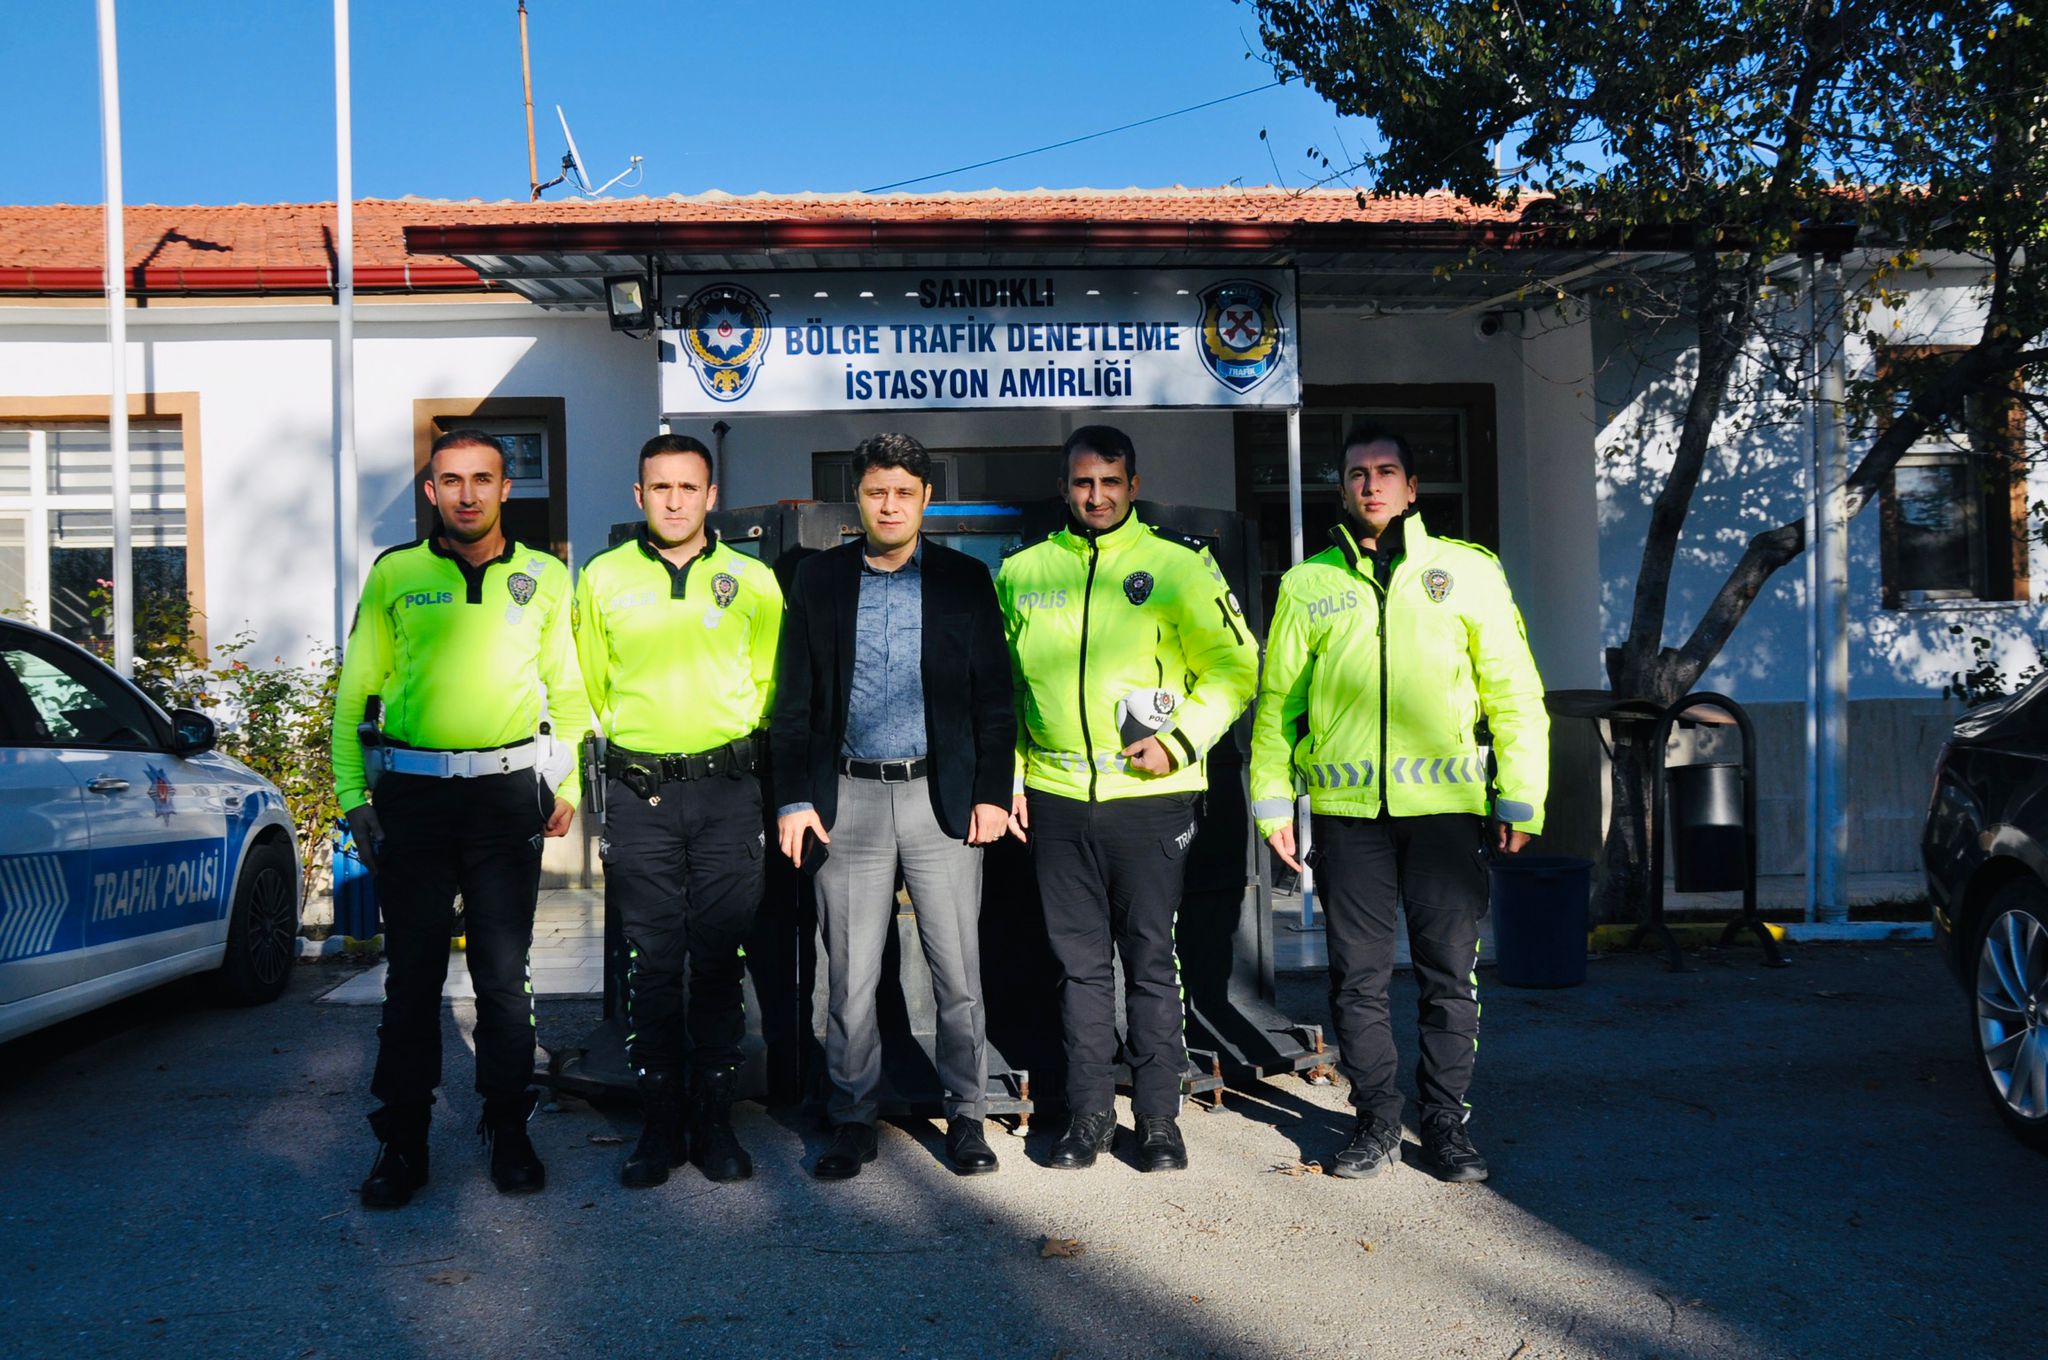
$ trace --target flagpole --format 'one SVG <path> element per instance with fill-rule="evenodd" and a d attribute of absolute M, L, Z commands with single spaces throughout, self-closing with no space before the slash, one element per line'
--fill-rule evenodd
<path fill-rule="evenodd" d="M 110 361 L 109 433 L 112 464 L 112 627 L 115 668 L 124 675 L 133 674 L 134 614 L 132 559 L 132 477 L 126 361 L 125 242 L 115 8 L 114 0 L 97 0 L 101 101 L 105 216 L 105 284 Z"/>
<path fill-rule="evenodd" d="M 345 643 L 358 587 L 359 496 L 355 420 L 352 143 L 351 87 L 348 0 L 334 0 L 334 43 L 337 162 L 336 292 L 338 311 L 336 350 L 337 449 L 336 470 L 336 571 L 334 634 L 337 647 Z"/>

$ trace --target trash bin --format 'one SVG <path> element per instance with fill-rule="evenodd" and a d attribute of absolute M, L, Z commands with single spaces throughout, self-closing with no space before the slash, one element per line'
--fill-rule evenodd
<path fill-rule="evenodd" d="M 379 905 L 373 877 L 358 854 L 353 837 L 345 820 L 338 820 L 333 838 L 331 869 L 334 906 L 333 934 L 350 940 L 367 941 L 380 935 Z"/>
<path fill-rule="evenodd" d="M 1743 765 L 1716 762 L 1669 766 L 1666 771 L 1669 782 L 1669 848 L 1672 856 L 1674 887 L 1679 893 L 1742 891 L 1748 875 L 1748 830 L 1744 816 Z"/>
<path fill-rule="evenodd" d="M 1530 988 L 1559 988 L 1583 984 L 1586 974 L 1591 862 L 1577 857 L 1516 855 L 1498 858 L 1492 865 L 1491 896 L 1497 975 L 1503 985 Z"/>

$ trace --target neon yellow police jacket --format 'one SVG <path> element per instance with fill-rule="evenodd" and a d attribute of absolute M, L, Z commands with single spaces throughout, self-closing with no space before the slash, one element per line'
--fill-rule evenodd
<path fill-rule="evenodd" d="M 572 584 L 568 568 L 550 553 L 508 540 L 501 555 L 474 569 L 430 538 L 387 550 L 376 559 L 365 582 L 342 662 L 331 736 L 331 757 L 339 806 L 345 811 L 369 801 L 358 731 L 369 695 L 382 696 L 385 736 L 406 746 L 443 750 L 489 750 L 534 738 L 545 702 L 556 737 L 573 745 L 591 722 L 574 651 L 570 620 Z M 572 806 L 579 797 L 578 781 L 568 778 L 555 793 Z"/>
<path fill-rule="evenodd" d="M 1305 788 L 1315 812 L 1348 816 L 1486 813 L 1486 769 L 1473 727 L 1484 716 L 1497 768 L 1494 815 L 1532 834 L 1541 831 L 1548 781 L 1548 721 L 1542 685 L 1500 563 L 1483 547 L 1430 536 L 1412 511 L 1402 522 L 1406 545 L 1384 588 L 1374 578 L 1372 561 L 1344 522 L 1332 531 L 1333 546 L 1290 569 L 1282 580 L 1271 629 L 1254 728 L 1251 774 L 1252 809 L 1262 837 L 1291 820 L 1296 795 Z"/>
<path fill-rule="evenodd" d="M 669 755 L 702 753 L 741 738 L 764 726 L 773 702 L 777 647 L 784 600 L 771 568 L 712 537 L 702 551 L 678 568 L 662 557 L 645 530 L 595 556 L 582 569 L 575 594 L 574 633 L 584 688 L 599 729 L 614 743 L 640 753 Z"/>
<path fill-rule="evenodd" d="M 1019 732 L 1018 792 L 1028 788 L 1070 798 L 1098 801 L 1207 789 L 1206 754 L 1243 710 L 1257 685 L 1257 649 L 1223 576 L 1206 549 L 1193 541 L 1158 533 L 1131 514 L 1116 528 L 1091 536 L 1066 528 L 1006 556 L 995 580 L 1017 689 Z M 1116 713 L 1118 701 L 1138 690 L 1165 689 L 1182 696 L 1160 738 L 1177 764 L 1163 777 L 1127 769 Z"/>

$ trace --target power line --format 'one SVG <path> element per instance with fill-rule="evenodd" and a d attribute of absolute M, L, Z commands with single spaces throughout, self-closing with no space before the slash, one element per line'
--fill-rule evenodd
<path fill-rule="evenodd" d="M 879 193 L 926 182 L 931 180 L 999 164 L 1075 145 L 1215 106 L 1280 86 L 1285 82 L 1277 79 L 1263 85 L 1180 109 L 1028 150 L 914 178 L 894 182 L 861 191 L 865 193 Z"/>

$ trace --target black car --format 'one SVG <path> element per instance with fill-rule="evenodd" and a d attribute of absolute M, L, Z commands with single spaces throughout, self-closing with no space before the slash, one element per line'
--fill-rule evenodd
<path fill-rule="evenodd" d="M 2048 676 L 2013 696 L 1976 709 L 1958 721 L 1940 756 L 1922 844 L 1937 943 L 1969 997 L 1969 1026 L 1982 1084 L 2005 1123 L 2026 1143 L 2048 1151 Z"/>

